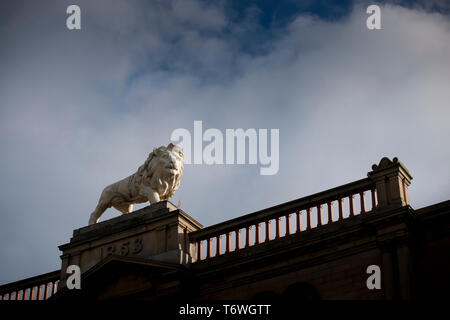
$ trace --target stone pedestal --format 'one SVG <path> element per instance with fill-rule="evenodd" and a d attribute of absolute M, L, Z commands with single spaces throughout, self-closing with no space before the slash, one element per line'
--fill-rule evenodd
<path fill-rule="evenodd" d="M 386 157 L 381 159 L 380 163 L 378 165 L 374 164 L 372 167 L 372 171 L 368 173 L 368 177 L 372 179 L 376 186 L 378 205 L 379 208 L 392 207 L 402 207 L 410 204 L 408 188 L 411 183 L 412 177 L 405 166 L 395 157 L 392 161 Z"/>
<path fill-rule="evenodd" d="M 61 284 L 64 284 L 67 277 L 66 270 L 68 265 L 79 265 L 82 274 L 110 255 L 115 255 L 138 258 L 143 258 L 181 264 L 188 264 L 192 262 L 192 257 L 196 258 L 195 246 L 191 246 L 189 242 L 189 233 L 202 228 L 201 224 L 168 201 L 162 201 L 128 214 L 89 226 L 74 230 L 73 235 L 69 243 L 59 246 L 62 253 Z"/>

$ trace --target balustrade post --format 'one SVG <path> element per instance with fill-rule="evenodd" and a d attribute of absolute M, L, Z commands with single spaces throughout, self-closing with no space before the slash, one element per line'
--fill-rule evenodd
<path fill-rule="evenodd" d="M 198 252 L 197 261 L 201 261 L 202 259 L 202 240 L 199 240 L 198 243 L 198 249 L 197 254 Z"/>
<path fill-rule="evenodd" d="M 286 226 L 286 230 L 285 235 L 286 236 L 291 234 L 291 218 L 290 214 L 287 214 L 285 217 Z"/>
<path fill-rule="evenodd" d="M 318 205 L 317 206 L 317 226 L 321 226 L 323 225 L 322 220 L 322 205 L 320 204 Z"/>
<path fill-rule="evenodd" d="M 276 230 L 275 239 L 278 239 L 280 236 L 281 232 L 280 219 L 282 218 L 278 217 L 275 219 L 276 223 Z"/>
<path fill-rule="evenodd" d="M 271 241 L 270 240 L 270 231 L 271 233 L 270 223 L 271 223 L 269 219 L 267 222 L 266 220 L 266 226 L 265 224 L 266 229 L 266 233 L 265 242 Z"/>
<path fill-rule="evenodd" d="M 56 294 L 59 282 L 59 280 L 54 282 L 53 290 L 53 294 Z"/>
<path fill-rule="evenodd" d="M 250 245 L 251 239 L 251 226 L 247 226 L 249 227 L 246 227 L 246 241 L 245 246 L 247 249 Z"/>
<path fill-rule="evenodd" d="M 51 283 L 47 283 L 45 286 L 45 291 L 44 300 L 47 300 L 49 298 L 50 294 L 50 287 Z"/>
<path fill-rule="evenodd" d="M 212 240 L 213 239 L 209 238 L 207 240 L 207 258 L 211 258 L 212 254 L 211 242 Z"/>
<path fill-rule="evenodd" d="M 41 299 L 42 291 L 42 285 L 39 285 L 38 288 L 37 292 L 37 296 L 36 300 L 43 300 Z"/>
<path fill-rule="evenodd" d="M 31 289 L 30 298 L 30 300 L 35 300 L 35 291 L 36 293 L 35 288 L 35 287 L 34 285 Z"/>
<path fill-rule="evenodd" d="M 363 191 L 359 193 L 360 197 L 360 201 L 361 213 L 365 213 L 366 212 L 365 197 L 365 192 Z"/>
<path fill-rule="evenodd" d="M 241 249 L 241 231 L 239 228 L 236 232 L 236 249 L 234 250 L 238 250 Z"/>
<path fill-rule="evenodd" d="M 328 213 L 328 222 L 326 223 L 331 223 L 333 222 L 332 213 L 333 215 L 333 210 L 332 203 L 330 202 L 327 203 Z"/>
<path fill-rule="evenodd" d="M 338 199 L 339 216 L 338 220 L 340 220 L 344 219 L 343 204 L 343 199 L 341 198 Z"/>
<path fill-rule="evenodd" d="M 354 209 L 354 195 L 351 195 L 348 197 L 349 201 L 349 217 L 351 217 L 355 216 Z"/>
<path fill-rule="evenodd" d="M 381 159 L 380 163 L 372 166 L 372 171 L 368 173 L 369 178 L 375 183 L 378 203 L 377 208 L 392 206 L 397 207 L 405 206 L 410 204 L 408 189 L 412 179 L 412 177 L 405 166 L 395 157 L 392 161 L 386 157 Z"/>
<path fill-rule="evenodd" d="M 377 206 L 376 201 L 376 189 L 374 188 L 372 189 L 371 190 L 371 197 L 372 205 L 372 209 L 373 211 L 376 207 Z"/>
<path fill-rule="evenodd" d="M 311 222 L 312 224 L 311 217 L 311 208 L 307 208 L 306 211 L 306 216 L 307 220 L 306 224 L 307 224 L 306 230 L 310 230 L 312 227 Z"/>
<path fill-rule="evenodd" d="M 216 238 L 216 256 L 219 256 L 221 253 L 221 235 L 218 235 Z"/>
<path fill-rule="evenodd" d="M 302 230 L 301 215 L 301 211 L 298 211 L 296 215 L 297 217 L 296 222 L 297 228 L 296 232 L 301 232 Z"/>
<path fill-rule="evenodd" d="M 257 223 L 255 231 L 255 242 L 256 244 L 260 244 L 261 242 L 261 223 Z"/>

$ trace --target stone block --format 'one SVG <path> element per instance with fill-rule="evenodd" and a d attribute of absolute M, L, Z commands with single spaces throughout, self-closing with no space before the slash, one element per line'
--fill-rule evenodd
<path fill-rule="evenodd" d="M 191 248 L 189 240 L 189 233 L 201 229 L 202 225 L 190 216 L 168 201 L 162 201 L 131 213 L 81 228 L 74 230 L 73 235 L 69 243 L 59 246 L 62 254 L 61 282 L 64 286 L 67 276 L 66 271 L 68 265 L 79 265 L 82 274 L 109 256 L 114 255 L 139 258 L 145 258 L 167 262 L 183 264 L 190 264 L 196 255 L 195 249 Z"/>

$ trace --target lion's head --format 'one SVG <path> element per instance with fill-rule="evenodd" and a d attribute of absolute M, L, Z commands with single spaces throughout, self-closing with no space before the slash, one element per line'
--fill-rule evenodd
<path fill-rule="evenodd" d="M 158 192 L 161 200 L 167 200 L 172 196 L 179 187 L 184 167 L 183 165 L 184 155 L 181 147 L 174 145 L 171 143 L 166 147 L 162 146 L 154 149 L 153 150 L 143 165 L 139 167 L 137 174 L 142 177 L 141 183 L 149 186 L 153 189 Z"/>

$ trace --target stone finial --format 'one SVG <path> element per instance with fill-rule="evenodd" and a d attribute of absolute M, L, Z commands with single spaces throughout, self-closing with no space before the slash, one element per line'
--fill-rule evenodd
<path fill-rule="evenodd" d="M 410 204 L 408 190 L 408 186 L 410 185 L 412 178 L 407 168 L 395 157 L 391 160 L 384 156 L 380 161 L 378 165 L 372 165 L 372 171 L 368 173 L 368 177 L 374 181 L 376 185 L 378 203 L 377 207 L 394 206 L 404 206 Z"/>

